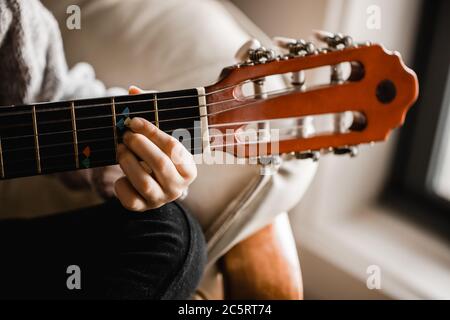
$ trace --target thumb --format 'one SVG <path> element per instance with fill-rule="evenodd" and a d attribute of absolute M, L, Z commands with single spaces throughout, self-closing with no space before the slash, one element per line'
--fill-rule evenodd
<path fill-rule="evenodd" d="M 130 95 L 139 94 L 144 92 L 145 91 L 136 86 L 133 85 L 129 87 L 128 91 Z"/>

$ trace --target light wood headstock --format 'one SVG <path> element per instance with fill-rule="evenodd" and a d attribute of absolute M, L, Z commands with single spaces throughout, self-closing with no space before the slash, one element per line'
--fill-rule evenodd
<path fill-rule="evenodd" d="M 240 157 L 252 157 L 260 155 L 257 148 L 252 148 L 252 142 L 242 142 L 234 137 L 232 143 L 223 144 L 227 131 L 236 130 L 251 122 L 261 122 L 279 119 L 297 119 L 306 117 L 332 114 L 339 115 L 348 111 L 353 115 L 351 124 L 343 131 L 324 133 L 309 136 L 293 135 L 279 141 L 275 151 L 272 143 L 257 142 L 263 144 L 267 154 L 308 153 L 333 148 L 346 148 L 362 144 L 386 140 L 393 129 L 401 126 L 404 122 L 406 114 L 418 97 L 418 81 L 415 73 L 404 64 L 398 52 L 391 52 L 376 44 L 366 44 L 316 50 L 295 55 L 292 49 L 290 54 L 275 56 L 266 50 L 267 55 L 253 53 L 258 59 L 224 69 L 218 82 L 206 88 L 209 126 L 215 128 L 215 136 L 223 134 L 219 142 L 211 141 L 211 148 L 232 153 Z M 331 83 L 313 87 L 307 87 L 296 85 L 286 89 L 263 93 L 257 92 L 249 96 L 244 95 L 242 88 L 244 83 L 259 81 L 269 76 L 293 73 L 302 76 L 302 71 L 327 66 L 332 70 L 347 62 L 351 69 L 347 77 L 336 81 L 336 73 L 330 75 Z"/>

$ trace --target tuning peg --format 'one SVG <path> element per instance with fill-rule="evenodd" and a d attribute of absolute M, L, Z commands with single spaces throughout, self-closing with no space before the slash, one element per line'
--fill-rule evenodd
<path fill-rule="evenodd" d="M 276 155 L 271 155 L 273 156 L 264 156 L 259 158 L 260 163 L 262 164 L 269 165 L 273 165 L 277 166 L 281 165 L 282 161 L 280 156 Z"/>
<path fill-rule="evenodd" d="M 251 39 L 244 44 L 236 53 L 235 57 L 239 62 L 259 64 L 260 63 L 264 63 L 276 59 L 276 55 L 274 50 L 264 48 L 259 41 L 255 39 Z"/>
<path fill-rule="evenodd" d="M 272 39 L 276 45 L 281 48 L 289 51 L 287 58 L 291 57 L 311 55 L 316 53 L 316 49 L 313 43 L 302 40 L 298 40 L 290 38 L 284 37 L 276 37 Z M 292 80 L 291 82 L 293 86 L 301 90 L 305 90 L 305 75 L 304 71 L 292 72 Z"/>
<path fill-rule="evenodd" d="M 351 157 L 355 157 L 358 155 L 359 151 L 358 147 L 354 146 L 349 146 L 351 147 L 344 147 L 336 148 L 333 150 L 335 155 L 350 155 Z"/>
<path fill-rule="evenodd" d="M 350 36 L 346 36 L 339 33 L 336 34 L 321 30 L 315 30 L 314 33 L 316 39 L 327 44 L 327 45 L 332 48 L 345 47 L 343 48 L 349 47 L 353 45 L 353 40 Z"/>
<path fill-rule="evenodd" d="M 235 56 L 236 60 L 239 62 L 264 63 L 268 61 L 274 60 L 276 58 L 276 54 L 273 50 L 264 48 L 259 41 L 255 39 L 251 39 L 244 44 L 237 52 Z"/>
<path fill-rule="evenodd" d="M 321 156 L 320 151 L 309 151 L 307 152 L 299 152 L 295 153 L 295 155 L 296 159 L 301 160 L 311 159 L 312 160 L 315 162 L 319 161 L 320 157 Z"/>
<path fill-rule="evenodd" d="M 303 39 L 298 40 L 290 38 L 282 37 L 277 37 L 273 38 L 273 40 L 276 45 L 281 48 L 289 51 L 289 54 L 296 56 L 301 55 L 310 55 L 315 53 L 316 49 L 313 43 L 302 40 Z"/>
<path fill-rule="evenodd" d="M 254 50 L 256 50 L 262 47 L 261 43 L 256 39 L 250 39 L 239 48 L 235 55 L 235 59 L 239 62 L 245 61 L 248 60 L 249 56 L 249 51 Z"/>

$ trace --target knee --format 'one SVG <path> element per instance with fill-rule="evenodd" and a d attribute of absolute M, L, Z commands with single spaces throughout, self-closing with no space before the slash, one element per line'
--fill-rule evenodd
<path fill-rule="evenodd" d="M 170 221 L 172 234 L 176 235 L 178 239 L 177 243 L 172 243 L 170 252 L 176 257 L 173 265 L 177 266 L 174 275 L 162 296 L 163 299 L 185 299 L 190 297 L 194 292 L 202 276 L 206 262 L 206 246 L 204 237 L 200 226 L 194 218 L 177 203 L 171 203 L 163 207 L 161 214 Z"/>
<path fill-rule="evenodd" d="M 134 266 L 147 274 L 147 280 L 154 285 L 148 285 L 147 292 L 149 298 L 164 299 L 188 299 L 195 290 L 201 278 L 206 262 L 206 246 L 202 231 L 198 223 L 192 216 L 176 203 L 170 203 L 160 208 L 144 213 L 132 214 L 128 226 L 132 243 L 128 251 L 142 251 L 147 258 Z"/>

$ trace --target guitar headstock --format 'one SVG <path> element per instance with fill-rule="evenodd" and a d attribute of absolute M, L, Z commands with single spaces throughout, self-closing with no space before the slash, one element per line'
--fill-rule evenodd
<path fill-rule="evenodd" d="M 231 153 L 239 157 L 257 157 L 262 155 L 261 149 L 266 155 L 279 154 L 295 154 L 298 158 L 316 157 L 318 152 L 325 150 L 333 150 L 337 153 L 353 153 L 357 145 L 386 140 L 393 129 L 402 125 L 408 110 L 416 100 L 418 95 L 418 81 L 415 73 L 404 64 L 398 52 L 389 52 L 378 44 L 354 44 L 350 37 L 319 32 L 318 38 L 327 45 L 323 48 L 316 48 L 313 44 L 304 41 L 281 38 L 276 39 L 277 44 L 287 52 L 278 55 L 272 50 L 267 50 L 254 43 L 249 44 L 243 52 L 247 52 L 247 58 L 241 63 L 224 69 L 218 82 L 206 88 L 206 98 L 210 131 L 210 147 L 214 150 L 220 150 Z M 305 81 L 305 71 L 325 67 L 329 72 L 329 82 L 309 87 Z M 333 118 L 334 124 L 331 129 L 305 134 L 304 126 L 308 119 Z M 291 74 L 291 79 L 284 90 L 264 90 L 264 81 L 268 76 Z M 277 129 L 278 133 L 269 128 L 267 124 L 277 120 L 290 120 L 289 124 Z M 252 125 L 254 138 L 239 138 L 239 134 Z M 244 93 L 243 87 L 250 83 L 255 91 L 249 95 Z M 344 68 L 348 69 L 346 74 Z"/>

